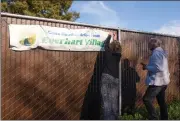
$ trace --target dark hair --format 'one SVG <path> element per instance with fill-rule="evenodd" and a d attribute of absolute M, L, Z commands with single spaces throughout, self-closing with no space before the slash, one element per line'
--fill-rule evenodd
<path fill-rule="evenodd" d="M 114 52 L 121 53 L 122 49 L 120 42 L 118 40 L 114 40 L 109 44 L 111 45 L 109 45 L 111 50 Z"/>

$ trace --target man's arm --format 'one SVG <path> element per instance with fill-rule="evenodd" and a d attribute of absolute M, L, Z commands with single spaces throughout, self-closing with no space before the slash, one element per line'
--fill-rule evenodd
<path fill-rule="evenodd" d="M 163 64 L 162 66 L 163 62 L 163 58 L 164 60 L 163 54 L 159 53 L 160 52 L 155 52 L 152 56 L 150 60 L 150 64 L 146 66 L 146 68 L 148 71 L 156 73 L 159 72 L 163 71 Z"/>

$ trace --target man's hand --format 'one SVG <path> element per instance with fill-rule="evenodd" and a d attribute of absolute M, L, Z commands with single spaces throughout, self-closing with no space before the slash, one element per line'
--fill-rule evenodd
<path fill-rule="evenodd" d="M 142 63 L 141 64 L 143 68 L 143 70 L 146 70 L 146 64 Z"/>

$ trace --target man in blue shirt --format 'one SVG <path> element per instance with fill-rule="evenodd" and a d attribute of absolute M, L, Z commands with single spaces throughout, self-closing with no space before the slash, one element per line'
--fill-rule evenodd
<path fill-rule="evenodd" d="M 170 81 L 169 77 L 168 60 L 167 54 L 161 47 L 161 40 L 160 40 L 156 38 L 151 38 L 150 42 L 148 44 L 149 49 L 152 51 L 152 54 L 150 58 L 148 66 L 142 63 L 141 63 L 143 67 L 143 70 L 147 70 L 148 71 L 146 80 L 146 84 L 148 87 L 143 97 L 143 101 L 145 105 L 149 115 L 149 119 L 152 120 L 157 120 L 158 118 L 156 112 L 152 103 L 153 100 L 156 96 L 159 105 L 160 107 L 160 119 L 163 120 L 168 120 L 168 115 L 167 106 L 165 100 L 165 91 Z"/>

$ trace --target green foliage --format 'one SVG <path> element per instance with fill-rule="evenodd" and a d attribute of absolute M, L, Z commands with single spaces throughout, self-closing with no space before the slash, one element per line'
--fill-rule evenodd
<path fill-rule="evenodd" d="M 138 108 L 138 110 L 137 108 L 135 112 L 137 112 L 133 115 L 124 114 L 124 115 L 119 117 L 120 120 L 148 120 L 147 116 L 148 118 L 147 112 L 145 108 Z M 180 120 L 180 101 L 174 101 L 168 105 L 168 110 L 169 120 Z M 155 110 L 159 112 L 159 108 L 158 108 Z"/>
<path fill-rule="evenodd" d="M 1 0 L 1 2 L 6 2 L 8 0 Z"/>
<path fill-rule="evenodd" d="M 146 112 L 145 108 L 138 108 L 138 110 L 137 108 L 135 112 L 137 112 L 133 115 L 124 114 L 124 115 L 119 117 L 119 119 L 124 120 L 147 120 L 147 110 Z"/>
<path fill-rule="evenodd" d="M 169 119 L 172 120 L 180 120 L 180 101 L 175 101 L 170 105 L 169 104 L 168 109 Z"/>
<path fill-rule="evenodd" d="M 7 12 L 17 14 L 33 16 L 39 17 L 50 18 L 59 19 L 63 20 L 74 21 L 79 18 L 80 14 L 78 12 L 74 11 L 69 11 L 70 8 L 73 2 L 72 0 L 13 0 L 13 2 L 12 3 L 8 5 L 9 4 L 5 1 L 2 1 L 2 12 Z"/>

